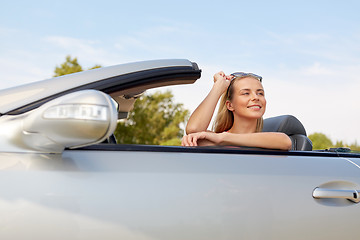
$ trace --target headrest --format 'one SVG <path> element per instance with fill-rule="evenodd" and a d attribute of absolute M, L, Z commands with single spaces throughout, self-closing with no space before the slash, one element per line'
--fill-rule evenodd
<path fill-rule="evenodd" d="M 304 135 L 306 136 L 306 131 L 304 127 L 300 121 L 295 117 L 291 115 L 284 115 L 280 116 L 264 119 L 263 130 L 263 132 L 282 132 L 288 135 L 289 136 L 297 134 Z"/>

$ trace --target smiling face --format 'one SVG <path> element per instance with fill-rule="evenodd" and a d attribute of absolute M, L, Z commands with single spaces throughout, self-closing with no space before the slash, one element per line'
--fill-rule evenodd
<path fill-rule="evenodd" d="M 230 94 L 229 99 L 226 104 L 228 109 L 233 112 L 234 118 L 238 118 L 257 119 L 261 118 L 265 112 L 266 106 L 266 101 L 263 87 L 260 81 L 252 77 L 246 77 L 239 79 L 235 79 L 232 85 L 232 90 Z"/>

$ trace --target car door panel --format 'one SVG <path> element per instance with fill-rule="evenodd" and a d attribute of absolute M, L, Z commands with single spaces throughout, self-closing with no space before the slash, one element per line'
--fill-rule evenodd
<path fill-rule="evenodd" d="M 131 239 L 273 239 L 335 239 L 353 236 L 353 230 L 357 225 L 358 205 L 346 200 L 330 205 L 312 197 L 313 189 L 324 183 L 334 181 L 343 181 L 359 184 L 359 170 L 352 164 L 339 158 L 317 157 L 249 155 L 231 154 L 188 153 L 117 151 L 79 151 L 65 151 L 63 155 L 34 154 L 30 156 L 18 154 L 17 158 L 2 162 L 0 176 L 2 189 L 7 189 L 1 194 L 0 206 L 4 226 L 18 226 L 23 230 L 16 233 L 20 237 L 29 234 L 39 237 L 55 236 L 59 232 L 63 232 L 68 238 L 81 239 L 94 239 L 106 231 L 106 239 L 126 238 Z M 13 229 L 4 227 L 0 232 L 0 236 L 14 234 Z M 6 155 L 2 154 L 0 159 L 6 159 Z"/>

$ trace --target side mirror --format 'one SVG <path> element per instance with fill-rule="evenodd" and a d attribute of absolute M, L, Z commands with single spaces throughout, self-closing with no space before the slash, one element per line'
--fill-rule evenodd
<path fill-rule="evenodd" d="M 117 123 L 117 104 L 110 96 L 102 92 L 95 90 L 85 90 L 65 95 L 46 103 L 38 108 L 26 113 L 15 116 L 2 116 L 0 119 L 0 142 L 7 141 L 5 146 L 0 147 L 2 151 L 10 151 L 21 152 L 28 151 L 54 153 L 61 153 L 66 148 L 74 148 L 93 144 L 101 142 L 110 136 L 115 130 Z M 5 135 L 4 139 L 1 135 Z"/>

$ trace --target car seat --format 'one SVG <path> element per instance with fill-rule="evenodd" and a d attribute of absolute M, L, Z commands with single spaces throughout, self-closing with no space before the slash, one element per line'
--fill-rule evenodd
<path fill-rule="evenodd" d="M 292 150 L 308 151 L 312 151 L 312 144 L 311 140 L 307 136 L 306 131 L 304 127 L 300 121 L 295 117 L 291 115 L 283 115 L 264 119 L 263 132 L 282 132 L 288 135 L 292 142 Z"/>

